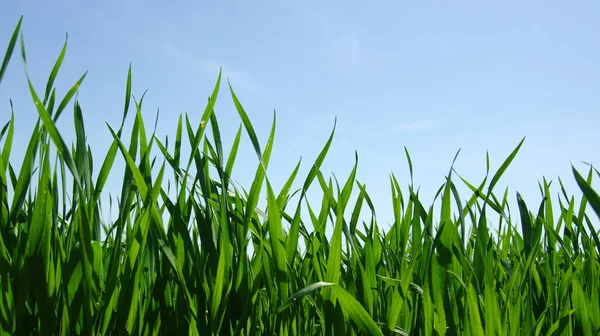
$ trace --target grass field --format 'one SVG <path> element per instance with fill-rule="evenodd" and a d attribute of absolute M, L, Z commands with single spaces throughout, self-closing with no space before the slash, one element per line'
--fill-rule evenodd
<path fill-rule="evenodd" d="M 558 181 L 562 197 L 557 204 L 550 199 L 550 183 L 544 180 L 539 186 L 545 201 L 527 206 L 517 193 L 518 219 L 507 216 L 508 193 L 497 196 L 493 189 L 521 147 L 522 141 L 495 173 L 488 170 L 484 181 L 472 184 L 456 176 L 451 168 L 438 194 L 441 206 L 434 223 L 434 206 L 420 202 L 417 189 L 402 190 L 395 176 L 390 179 L 395 220 L 386 232 L 372 219 L 360 222 L 358 217 L 375 209 L 365 188 L 355 178 L 356 164 L 346 182 L 325 177 L 320 170 L 334 136 L 334 130 L 305 178 L 297 176 L 299 164 L 282 189 L 274 191 L 265 172 L 270 160 L 275 122 L 266 145 L 260 145 L 252 124 L 230 85 L 227 89 L 242 122 L 232 148 L 223 148 L 214 105 L 222 86 L 220 73 L 199 125 L 192 125 L 186 116 L 180 116 L 173 143 L 159 140 L 142 120 L 142 100 L 131 100 L 131 67 L 127 76 L 122 124 L 118 127 L 106 126 L 106 137 L 113 143 L 101 162 L 92 162 L 92 149 L 86 144 L 85 113 L 74 96 L 85 75 L 62 97 L 57 97 L 53 86 L 66 50 L 66 42 L 44 88 L 29 87 L 39 118 L 32 128 L 23 162 L 10 161 L 15 134 L 14 113 L 0 131 L 0 324 L 3 335 L 131 334 L 136 335 L 491 335 L 600 335 L 600 240 L 589 216 L 600 214 L 600 198 L 591 185 L 600 172 L 591 167 L 585 175 L 572 168 L 583 199 L 576 203 Z M 249 165 L 235 160 L 242 135 L 250 139 L 260 163 L 248 191 L 235 188 L 231 174 L 234 165 Z M 123 177 L 115 221 L 103 222 L 100 201 L 109 174 Z M 21 17 L 10 40 L 0 70 L 0 84 L 12 56 L 21 48 L 22 61 L 26 64 L 25 49 L 20 33 Z M 55 124 L 63 113 L 73 113 L 76 138 L 72 144 L 63 139 Z M 306 201 L 307 189 L 318 188 L 324 197 L 317 204 Z M 457 184 L 466 185 L 473 193 L 459 196 Z M 126 170 L 114 171 L 113 162 L 124 159 Z M 184 142 L 193 149 L 188 158 L 181 155 Z M 267 198 L 266 211 L 257 210 L 258 201 Z M 174 185 L 167 186 L 165 174 L 173 174 Z M 131 117 L 134 126 L 127 130 L 122 126 Z M 491 234 L 490 226 L 499 227 L 499 234 Z M 499 215 L 499 222 L 490 221 L 491 214 Z M 303 188 L 291 189 L 297 179 Z M 130 142 L 122 142 L 126 131 Z"/>

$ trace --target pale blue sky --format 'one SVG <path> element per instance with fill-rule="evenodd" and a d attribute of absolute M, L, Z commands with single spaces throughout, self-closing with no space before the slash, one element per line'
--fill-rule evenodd
<path fill-rule="evenodd" d="M 221 1 L 217 2 L 113 0 L 93 2 L 59 0 L 53 1 L 5 1 L 0 16 L 0 41 L 3 51 L 20 15 L 24 14 L 23 29 L 31 78 L 40 95 L 68 32 L 68 52 L 56 83 L 60 97 L 85 71 L 89 71 L 79 94 L 97 171 L 112 139 L 105 123 L 118 127 L 123 107 L 126 72 L 131 61 L 133 69 L 133 93 L 137 98 L 147 89 L 144 112 L 150 129 L 157 109 L 161 108 L 158 136 L 174 138 L 178 115 L 187 111 L 197 124 L 222 65 L 225 75 L 216 110 L 227 151 L 240 123 L 226 86 L 228 77 L 250 117 L 264 146 L 275 109 L 277 113 L 277 133 L 268 176 L 278 191 L 302 155 L 298 187 L 325 142 L 337 116 L 337 132 L 323 169 L 328 177 L 332 171 L 343 183 L 353 165 L 355 149 L 359 155 L 358 180 L 366 184 L 384 228 L 391 219 L 389 175 L 393 170 L 404 189 L 410 181 L 403 146 L 407 147 L 412 156 L 416 184 L 421 186 L 424 203 L 430 204 L 436 190 L 442 184 L 457 150 L 462 150 L 454 168 L 472 183 L 479 184 L 485 173 L 485 151 L 489 150 L 494 172 L 524 136 L 528 136 L 517 158 L 498 185 L 500 194 L 508 184 L 515 216 L 515 190 L 521 190 L 531 210 L 536 211 L 541 199 L 537 184 L 544 176 L 555 181 L 553 192 L 559 193 L 557 176 L 562 176 L 569 193 L 580 196 L 570 169 L 572 160 L 584 172 L 588 172 L 582 161 L 598 164 L 600 89 L 600 3 L 596 1 L 409 2 L 403 1 Z M 20 54 L 17 50 L 0 87 L 0 122 L 6 122 L 10 114 L 9 97 L 15 105 L 17 135 L 13 163 L 20 161 L 37 114 L 29 97 Z M 258 162 L 245 133 L 233 177 L 248 189 Z M 60 129 L 68 143 L 73 139 L 71 106 L 61 118 Z M 123 160 L 119 158 L 108 191 L 118 194 Z"/>

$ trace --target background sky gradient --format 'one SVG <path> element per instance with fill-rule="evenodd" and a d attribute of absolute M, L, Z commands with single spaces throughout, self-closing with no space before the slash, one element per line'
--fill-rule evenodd
<path fill-rule="evenodd" d="M 23 30 L 31 79 L 40 95 L 68 32 L 67 53 L 55 85 L 61 98 L 85 71 L 89 71 L 78 96 L 82 104 L 88 140 L 95 156 L 96 173 L 112 140 L 105 122 L 117 128 L 122 116 L 127 68 L 132 63 L 134 96 L 138 99 L 147 88 L 143 111 L 150 133 L 157 109 L 161 110 L 157 134 L 162 141 L 168 134 L 172 146 L 179 115 L 187 112 L 196 128 L 222 65 L 224 75 L 216 109 L 227 153 L 240 123 L 227 88 L 228 79 L 254 124 L 264 149 L 275 110 L 277 114 L 276 138 L 268 173 L 277 193 L 302 156 L 302 164 L 295 187 L 300 187 L 309 169 L 327 139 L 337 117 L 336 135 L 322 170 L 328 178 L 332 171 L 343 185 L 353 165 L 355 149 L 359 156 L 358 181 L 365 183 L 376 208 L 380 225 L 386 230 L 392 218 L 389 175 L 394 172 L 405 191 L 410 181 L 404 146 L 408 147 L 423 203 L 430 205 L 438 188 L 443 184 L 457 150 L 462 149 L 455 166 L 458 173 L 476 186 L 485 177 L 487 149 L 493 173 L 526 135 L 524 146 L 495 190 L 500 197 L 508 185 L 512 215 L 518 215 L 515 193 L 519 189 L 532 211 L 537 211 L 541 197 L 537 184 L 544 177 L 552 181 L 555 196 L 560 192 L 557 177 L 561 176 L 569 194 L 581 196 L 571 171 L 571 161 L 585 175 L 588 168 L 582 161 L 598 164 L 600 89 L 600 1 L 409 2 L 405 1 L 144 1 L 6 0 L 0 12 L 0 41 L 3 53 L 20 15 L 24 14 Z M 37 114 L 28 91 L 20 51 L 16 50 L 0 89 L 0 124 L 10 119 L 9 97 L 14 102 L 16 135 L 11 162 L 21 162 Z M 245 132 L 232 177 L 248 190 L 258 163 Z M 59 129 L 68 144 L 74 140 L 72 104 L 59 120 Z M 124 163 L 119 153 L 106 191 L 118 196 Z M 464 200 L 471 194 L 458 182 Z M 130 115 L 126 128 L 128 133 L 133 120 Z M 314 207 L 321 206 L 318 198 L 311 201 Z M 320 189 L 316 180 L 312 190 Z"/>

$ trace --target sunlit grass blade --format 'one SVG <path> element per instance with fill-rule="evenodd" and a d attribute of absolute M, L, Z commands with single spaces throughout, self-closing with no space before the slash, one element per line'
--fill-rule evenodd
<path fill-rule="evenodd" d="M 46 105 L 50 96 L 51 91 L 57 75 L 60 68 L 62 64 L 64 58 L 67 45 L 68 38 L 68 34 L 66 34 L 65 41 L 58 58 L 54 66 L 48 79 L 44 95 L 43 104 Z"/>
<path fill-rule="evenodd" d="M 9 63 L 17 41 L 19 34 L 21 31 L 21 25 L 23 20 L 23 16 L 22 14 L 18 21 L 10 40 L 1 65 L 0 68 L 0 84 L 1 84 L 5 73 Z"/>
<path fill-rule="evenodd" d="M 363 332 L 372 335 L 383 335 L 381 330 L 356 299 L 340 286 L 332 286 L 331 289 L 339 302 L 342 309 L 348 316 L 359 328 Z"/>
<path fill-rule="evenodd" d="M 195 133 L 195 137 L 192 146 L 192 152 L 189 159 L 186 171 L 188 170 L 191 165 L 193 157 L 194 157 L 199 147 L 200 142 L 203 134 L 204 134 L 205 126 L 214 110 L 214 106 L 217 98 L 220 86 L 222 72 L 220 71 L 215 86 L 207 104 L 196 132 Z"/>
<path fill-rule="evenodd" d="M 501 177 L 515 158 L 526 138 L 524 137 L 519 143 L 517 146 L 505 160 L 503 163 L 497 171 L 493 176 L 489 186 L 488 189 L 488 195 L 489 195 Z"/>
<path fill-rule="evenodd" d="M 60 135 L 55 125 L 50 116 L 39 99 L 28 76 L 27 75 L 27 80 L 32 98 L 34 102 L 37 111 L 43 123 L 44 127 L 55 144 L 58 152 L 65 162 L 73 175 L 74 181 L 78 186 L 81 186 L 81 180 L 75 164 L 72 158 L 68 147 Z"/>
<path fill-rule="evenodd" d="M 33 172 L 33 166 L 37 152 L 37 150 L 39 143 L 39 123 L 34 129 L 33 134 L 31 135 L 29 143 L 26 150 L 20 172 L 15 184 L 13 181 L 14 191 L 10 215 L 11 217 L 10 222 L 16 222 L 17 220 L 18 212 L 21 210 L 27 196 L 26 192 L 29 187 Z"/>
<path fill-rule="evenodd" d="M 286 264 L 283 233 L 279 206 L 271 186 L 267 178 L 266 185 L 267 185 L 268 209 L 269 228 L 271 252 L 273 255 L 275 266 L 275 274 L 277 281 L 277 285 L 279 289 L 279 298 L 280 302 L 285 302 L 288 297 L 288 292 L 289 282 Z"/>
<path fill-rule="evenodd" d="M 325 159 L 331 145 L 337 124 L 337 120 L 336 118 L 333 128 L 329 137 L 310 170 L 304 182 L 301 194 L 298 202 L 296 211 L 288 233 L 288 238 L 286 246 L 286 254 L 288 263 L 292 263 L 297 250 L 299 234 L 300 224 L 301 204 L 305 196 L 308 189 L 312 183 Z"/>
<path fill-rule="evenodd" d="M 14 131 L 14 112 L 13 112 L 10 119 L 5 128 L 3 128 L 2 133 L 0 137 L 0 142 L 4 138 L 5 130 L 8 130 L 6 134 L 6 138 L 4 140 L 4 145 L 0 154 L 0 159 L 1 157 L 3 163 L 0 167 L 0 176 L 3 176 L 3 181 L 7 182 L 6 175 L 8 165 L 11 151 L 12 147 Z"/>

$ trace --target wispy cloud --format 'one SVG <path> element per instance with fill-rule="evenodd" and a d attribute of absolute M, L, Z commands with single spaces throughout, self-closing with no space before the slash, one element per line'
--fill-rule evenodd
<path fill-rule="evenodd" d="M 163 41 L 159 45 L 162 51 L 194 68 L 199 71 L 206 72 L 213 74 L 217 74 L 222 65 L 224 77 L 229 78 L 234 88 L 240 88 L 254 95 L 264 97 L 270 95 L 269 90 L 264 86 L 258 83 L 246 72 L 232 67 L 226 64 L 220 63 L 213 60 L 204 59 L 196 57 L 191 54 L 186 52 L 180 48 L 168 42 Z"/>

